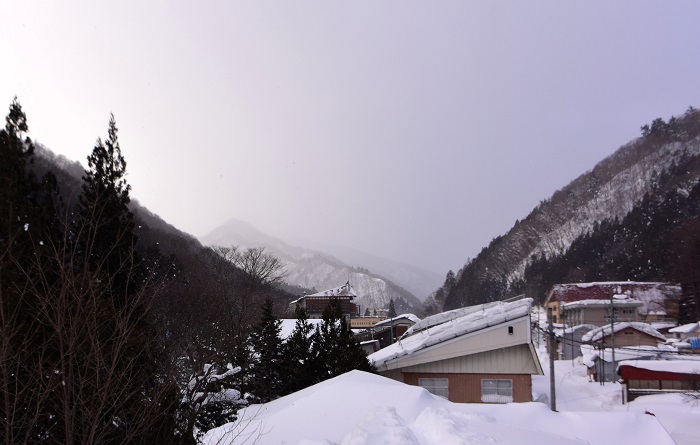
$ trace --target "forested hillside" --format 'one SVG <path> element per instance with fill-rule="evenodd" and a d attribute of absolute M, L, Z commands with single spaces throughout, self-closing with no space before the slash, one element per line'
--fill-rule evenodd
<path fill-rule="evenodd" d="M 697 239 L 700 196 L 698 181 L 700 177 L 700 112 L 691 107 L 687 112 L 666 122 L 660 118 L 642 128 L 641 137 L 623 146 L 612 155 L 541 203 L 523 221 L 517 221 L 509 232 L 495 239 L 436 292 L 436 305 L 449 309 L 511 297 L 523 293 L 539 302 L 554 283 L 617 280 L 692 281 L 691 272 L 683 268 L 684 258 L 697 258 L 690 237 Z"/>
<path fill-rule="evenodd" d="M 29 139 L 29 122 L 16 98 L 0 132 L 0 443 L 135 443 L 192 444 L 199 433 L 235 418 L 236 409 L 252 400 L 273 397 L 263 384 L 273 364 L 261 362 L 262 355 L 252 353 L 256 346 L 254 333 L 266 319 L 275 327 L 275 310 L 283 309 L 293 297 L 274 286 L 280 275 L 279 261 L 257 249 L 241 249 L 223 257 L 131 201 L 131 188 L 126 179 L 127 164 L 121 152 L 116 119 L 110 118 L 105 139 L 99 138 L 89 154 L 87 169 L 53 155 Z M 358 354 L 338 365 L 318 358 L 314 364 L 330 367 L 327 374 L 315 376 L 321 380 L 357 367 L 370 367 L 364 354 Z M 339 316 L 330 313 L 325 326 L 339 326 Z M 346 335 L 345 349 L 360 346 Z M 281 367 L 279 350 L 274 352 L 274 366 Z M 319 334 L 319 342 L 337 340 Z M 298 356 L 286 354 L 294 363 L 299 364 Z M 294 390 L 289 385 L 279 391 Z"/>

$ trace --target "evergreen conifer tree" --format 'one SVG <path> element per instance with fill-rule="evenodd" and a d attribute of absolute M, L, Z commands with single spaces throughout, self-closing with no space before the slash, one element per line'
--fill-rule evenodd
<path fill-rule="evenodd" d="M 77 228 L 80 251 L 83 255 L 84 267 L 91 272 L 100 272 L 110 277 L 110 291 L 117 304 L 124 306 L 137 281 L 134 267 L 137 262 L 135 247 L 136 239 L 132 212 L 128 209 L 130 187 L 126 181 L 126 162 L 121 153 L 114 116 L 110 115 L 108 136 L 104 143 L 99 137 L 88 160 L 89 168 L 84 175 L 79 207 L 79 224 Z"/>
<path fill-rule="evenodd" d="M 284 394 L 288 394 L 307 387 L 315 383 L 317 378 L 318 373 L 314 366 L 315 362 L 312 353 L 312 342 L 313 326 L 308 320 L 308 316 L 306 310 L 302 307 L 297 307 L 296 312 L 297 317 L 294 330 L 284 344 L 284 366 L 285 372 L 288 377 L 285 385 Z"/>
<path fill-rule="evenodd" d="M 341 302 L 335 297 L 324 310 L 321 323 L 313 334 L 313 354 L 315 362 L 315 368 L 319 370 L 318 381 L 322 381 L 342 374 L 351 370 L 360 370 L 374 373 L 374 368 L 369 362 L 366 354 L 353 334 L 343 315 Z"/>
<path fill-rule="evenodd" d="M 26 117 L 16 97 L 11 104 L 4 129 L 0 130 L 0 242 L 5 254 L 4 258 L 11 256 L 22 262 L 19 267 L 26 268 L 33 252 L 30 239 L 30 228 L 34 234 L 37 228 L 34 223 L 37 209 L 33 200 L 37 186 L 35 179 L 29 168 L 33 160 L 34 146 L 30 138 L 22 139 L 28 128 Z M 9 277 L 5 276 L 0 282 L 10 283 Z"/>
<path fill-rule="evenodd" d="M 137 268 L 128 209 L 128 186 L 123 179 L 125 164 L 119 152 L 114 121 L 110 121 L 109 150 L 99 143 L 104 152 L 117 154 L 117 184 L 110 184 L 110 167 L 97 149 L 90 158 L 91 170 L 86 173 L 78 220 L 70 233 L 64 226 L 63 210 L 56 179 L 50 172 L 38 183 L 31 170 L 33 148 L 29 139 L 21 140 L 28 127 L 19 103 L 15 100 L 10 108 L 6 128 L 0 131 L 0 443 L 158 443 L 159 438 L 172 444 L 173 431 L 172 403 L 178 395 L 155 372 L 149 346 L 151 340 L 145 323 L 150 292 L 142 279 L 134 279 Z M 104 230 L 116 221 L 127 221 L 117 231 Z M 142 285 L 128 287 L 129 280 Z"/>
<path fill-rule="evenodd" d="M 36 293 L 27 292 L 36 276 L 36 271 L 33 265 L 36 260 L 36 252 L 32 239 L 38 228 L 34 218 L 37 214 L 34 199 L 36 183 L 30 169 L 33 158 L 34 146 L 29 138 L 22 139 L 28 128 L 26 117 L 16 97 L 11 104 L 5 127 L 0 130 L 0 435 L 0 442 L 11 443 L 40 430 L 43 419 L 29 413 L 35 402 L 32 397 L 33 388 L 41 384 L 34 374 L 45 363 L 41 360 L 42 350 L 41 340 L 45 332 L 38 308 Z"/>
<path fill-rule="evenodd" d="M 396 308 L 395 307 L 395 303 L 393 299 L 391 297 L 389 305 L 388 314 L 387 314 L 389 318 L 392 318 L 397 316 Z"/>
<path fill-rule="evenodd" d="M 254 351 L 250 373 L 250 381 L 249 392 L 253 394 L 258 402 L 263 403 L 273 400 L 281 396 L 283 391 L 283 354 L 282 341 L 280 336 L 281 322 L 273 313 L 273 304 L 272 299 L 268 297 L 264 302 L 262 308 L 262 317 L 251 334 L 251 345 Z"/>

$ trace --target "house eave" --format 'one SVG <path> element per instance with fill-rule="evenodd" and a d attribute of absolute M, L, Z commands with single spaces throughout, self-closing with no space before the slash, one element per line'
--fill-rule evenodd
<path fill-rule="evenodd" d="M 466 333 L 416 351 L 387 360 L 381 365 L 377 367 L 378 371 L 384 371 L 400 369 L 435 361 L 476 354 L 500 348 L 504 348 L 524 344 L 529 345 L 538 368 L 538 372 L 542 372 L 542 368 L 532 345 L 529 330 L 530 318 L 528 314 L 517 318 L 475 331 Z M 521 325 L 524 332 L 517 335 L 507 336 L 505 341 L 500 342 L 496 345 L 486 345 L 474 347 L 465 350 L 449 351 L 449 347 L 453 344 L 486 335 L 498 329 L 502 329 L 510 325 Z M 434 354 L 441 349 L 448 351 L 443 354 Z"/>

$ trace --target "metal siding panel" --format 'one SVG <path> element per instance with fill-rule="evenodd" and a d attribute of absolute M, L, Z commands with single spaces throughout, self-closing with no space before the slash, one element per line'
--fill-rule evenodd
<path fill-rule="evenodd" d="M 412 366 L 417 364 L 443 360 L 454 357 L 485 352 L 528 343 L 529 317 L 522 318 L 488 328 L 450 340 L 403 357 L 397 363 L 389 365 L 391 368 Z M 514 334 L 508 334 L 508 326 L 514 326 Z"/>
<path fill-rule="evenodd" d="M 528 345 L 519 345 L 513 347 L 495 350 L 493 351 L 454 358 L 402 368 L 404 372 L 463 373 L 482 373 L 487 372 L 494 373 L 517 373 L 538 374 L 536 364 L 532 362 L 532 358 Z"/>

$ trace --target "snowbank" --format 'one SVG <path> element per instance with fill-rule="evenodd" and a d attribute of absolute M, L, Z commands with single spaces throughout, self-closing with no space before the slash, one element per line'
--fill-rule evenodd
<path fill-rule="evenodd" d="M 655 417 L 640 413 L 618 412 L 552 412 L 542 403 L 525 403 L 500 405 L 451 403 L 418 387 L 406 385 L 383 377 L 358 371 L 353 371 L 266 404 L 251 406 L 242 411 L 240 421 L 209 431 L 201 443 L 208 445 L 229 445 L 246 443 L 323 445 L 334 444 L 360 445 L 397 444 L 433 445 L 483 443 L 534 445 L 553 443 L 565 445 L 639 443 L 653 443 L 657 445 L 670 445 L 674 442 Z"/>

